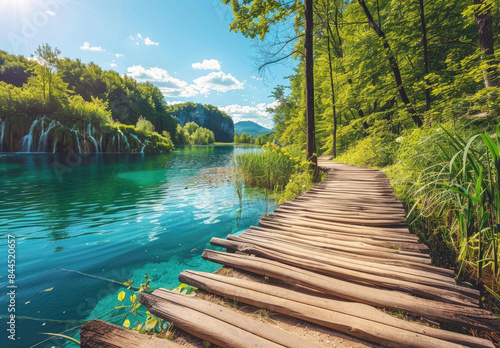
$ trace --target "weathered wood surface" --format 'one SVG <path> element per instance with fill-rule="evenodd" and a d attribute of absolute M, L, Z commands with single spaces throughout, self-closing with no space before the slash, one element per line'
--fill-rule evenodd
<path fill-rule="evenodd" d="M 169 340 L 141 334 L 139 332 L 133 331 L 95 319 L 82 326 L 80 333 L 80 346 L 83 348 L 177 348 L 182 346 Z"/>
<path fill-rule="evenodd" d="M 347 333 L 354 336 L 390 346 L 437 347 L 447 347 L 452 346 L 449 342 L 472 347 L 493 347 L 492 343 L 486 340 L 452 332 L 437 329 L 410 322 L 397 318 L 365 304 L 319 297 L 284 288 L 280 286 L 265 284 L 208 273 L 191 271 L 183 271 L 179 277 L 180 281 L 206 290 L 224 297 L 251 305 L 271 310 Z M 438 340 L 430 340 L 431 337 Z"/>
<path fill-rule="evenodd" d="M 176 326 L 194 335 L 223 347 L 235 348 L 240 347 L 285 347 L 296 348 L 307 347 L 309 342 L 294 334 L 251 318 L 219 305 L 190 296 L 180 295 L 164 289 L 158 289 L 151 294 L 141 293 L 139 300 L 155 315 L 174 322 Z"/>
<path fill-rule="evenodd" d="M 213 238 L 211 244 L 226 248 L 227 252 L 205 250 L 202 258 L 224 265 L 262 275 L 279 286 L 200 272 L 185 271 L 179 276 L 180 281 L 206 290 L 222 297 L 277 312 L 342 332 L 355 337 L 392 347 L 494 347 L 489 341 L 406 321 L 387 314 L 376 308 L 399 310 L 431 320 L 479 329 L 498 331 L 499 321 L 489 312 L 479 308 L 479 292 L 456 284 L 453 271 L 432 266 L 428 248 L 418 242 L 418 237 L 410 233 L 406 224 L 404 207 L 393 194 L 391 186 L 385 175 L 379 171 L 336 163 L 320 158 L 319 165 L 330 171 L 325 179 L 305 194 L 283 205 L 238 236 L 229 235 L 227 239 Z M 283 346 L 307 347 L 312 345 L 275 328 L 265 329 L 248 317 L 241 316 L 233 311 L 201 300 L 174 294 L 164 290 L 157 290 L 151 295 L 141 295 L 141 300 L 151 311 L 194 335 L 224 347 Z"/>

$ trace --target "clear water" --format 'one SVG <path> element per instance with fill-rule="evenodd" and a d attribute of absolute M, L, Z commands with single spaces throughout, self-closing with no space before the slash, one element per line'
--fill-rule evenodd
<path fill-rule="evenodd" d="M 78 320 L 100 317 L 118 305 L 117 295 L 123 288 L 113 283 L 87 276 L 91 275 L 122 282 L 134 279 L 134 286 L 143 282 L 145 273 L 151 278 L 153 287 L 175 288 L 179 283 L 176 276 L 184 269 L 214 271 L 220 266 L 201 259 L 201 254 L 213 236 L 224 238 L 228 234 L 240 231 L 257 222 L 266 210 L 266 198 L 255 192 L 245 192 L 240 218 L 238 218 L 239 203 L 234 184 L 228 181 L 215 183 L 208 179 L 206 169 L 230 165 L 234 154 L 259 150 L 227 147 L 186 147 L 170 154 L 149 156 L 140 154 L 71 156 L 59 155 L 0 154 L 0 260 L 0 287 L 6 293 L 7 280 L 7 234 L 14 235 L 16 239 L 16 303 L 17 329 L 15 342 L 7 339 L 6 322 L 8 303 L 6 295 L 0 296 L 0 347 L 28 347 L 46 338 L 41 332 L 58 333 L 78 325 Z M 64 346 L 63 341 L 47 341 L 37 347 Z M 274 202 L 268 202 L 269 211 L 275 208 Z M 62 270 L 64 269 L 80 271 L 88 275 Z M 69 335 L 77 337 L 77 331 L 69 331 Z"/>

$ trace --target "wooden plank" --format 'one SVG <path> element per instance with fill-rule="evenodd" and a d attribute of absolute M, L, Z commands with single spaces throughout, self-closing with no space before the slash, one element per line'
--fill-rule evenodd
<path fill-rule="evenodd" d="M 322 238 L 322 242 L 315 242 L 311 241 L 310 244 L 316 246 L 322 246 L 326 249 L 334 249 L 340 247 L 359 249 L 380 252 L 383 256 L 387 253 L 407 256 L 418 259 L 425 258 L 429 258 L 429 255 L 413 251 L 407 251 L 373 245 L 357 241 L 349 241 L 333 238 Z M 272 238 L 280 238 L 285 240 L 301 242 L 302 236 L 298 237 L 297 235 L 293 236 L 287 236 L 283 234 L 276 233 L 274 234 L 271 232 L 262 230 L 258 230 L 258 228 L 254 228 L 247 230 L 248 234 L 253 234 L 265 236 Z"/>
<path fill-rule="evenodd" d="M 354 262 L 309 248 L 308 249 L 276 243 L 251 241 L 243 239 L 239 236 L 228 236 L 229 241 L 216 238 L 212 240 L 219 246 L 263 257 L 263 250 L 252 250 L 252 245 L 271 251 L 285 254 L 287 256 L 295 257 L 297 262 L 296 266 L 304 268 L 305 266 L 304 260 L 310 260 L 326 267 L 330 266 L 339 268 L 346 272 L 361 272 L 363 277 L 368 278 L 367 282 L 372 282 L 377 283 L 375 276 L 383 277 L 380 286 L 388 280 L 390 282 L 397 280 L 414 284 L 419 284 L 426 287 L 432 287 L 430 290 L 437 288 L 436 291 L 440 289 L 454 292 L 462 295 L 457 300 L 462 303 L 462 296 L 466 296 L 463 300 L 477 306 L 479 303 L 480 294 L 478 290 L 466 288 L 456 285 L 454 281 L 448 278 L 442 279 L 431 278 L 427 272 L 419 272 L 409 273 L 407 268 L 402 267 L 388 266 L 382 267 L 376 263 L 358 262 Z M 243 245 L 223 246 L 227 242 L 233 242 L 240 243 Z M 323 270 L 327 274 L 334 275 L 334 269 Z M 349 279 L 353 274 L 349 275 L 341 276 L 345 279 Z M 277 260 L 277 256 L 269 256 Z"/>
<path fill-rule="evenodd" d="M 80 347 L 85 348 L 175 348 L 182 346 L 171 341 L 139 333 L 139 332 L 130 330 L 96 319 L 94 319 L 83 325 L 80 332 Z"/>
<path fill-rule="evenodd" d="M 367 226 L 352 225 L 329 222 L 318 222 L 317 220 L 304 217 L 293 217 L 293 214 L 285 215 L 272 213 L 262 218 L 263 220 L 292 225 L 296 225 L 321 229 L 327 231 L 340 231 L 363 235 L 374 235 L 386 237 L 393 237 L 399 240 L 418 241 L 418 237 L 414 235 L 411 235 L 407 229 L 399 231 L 395 229 L 383 228 L 379 228 Z"/>
<path fill-rule="evenodd" d="M 381 211 L 377 212 L 355 211 L 351 209 L 336 209 L 333 207 L 328 206 L 323 208 L 313 208 L 307 205 L 301 206 L 296 206 L 284 203 L 278 209 L 283 211 L 298 212 L 306 213 L 325 214 L 332 214 L 340 216 L 361 217 L 370 217 L 377 216 L 385 218 L 398 218 L 396 219 L 406 218 L 406 215 L 403 213 L 397 213 Z"/>
<path fill-rule="evenodd" d="M 352 336 L 363 338 L 373 342 L 393 346 L 392 343 L 399 344 L 406 347 L 449 347 L 453 345 L 449 342 L 470 347 L 493 347 L 492 343 L 486 340 L 433 328 L 406 321 L 392 316 L 365 304 L 323 298 L 273 285 L 265 284 L 208 273 L 192 271 L 183 271 L 179 276 L 180 281 L 230 299 L 281 313 L 340 331 Z M 363 336 L 358 334 L 363 331 Z"/>
<path fill-rule="evenodd" d="M 500 321 L 494 318 L 491 313 L 485 310 L 414 297 L 410 295 L 393 291 L 378 289 L 368 286 L 348 282 L 287 265 L 282 264 L 278 262 L 256 257 L 224 253 L 210 250 L 205 250 L 202 257 L 206 260 L 274 278 L 290 283 L 308 287 L 335 296 L 379 307 L 400 310 L 413 314 L 440 321 L 476 328 L 495 331 L 499 327 Z"/>
<path fill-rule="evenodd" d="M 252 232 L 260 232 L 278 236 L 280 240 L 275 242 L 283 245 L 283 247 L 305 247 L 310 248 L 315 252 L 327 252 L 330 257 L 334 257 L 339 261 L 363 265 L 370 267 L 376 267 L 385 270 L 407 273 L 409 275 L 415 275 L 415 276 L 438 280 L 447 284 L 455 284 L 452 275 L 438 273 L 440 268 L 430 265 L 426 267 L 427 271 L 411 268 L 404 264 L 395 265 L 378 262 L 377 258 L 373 258 L 367 259 L 361 258 L 357 255 L 351 255 L 344 253 L 339 253 L 329 249 L 329 244 L 335 242 L 330 242 L 330 239 L 322 238 L 318 238 L 307 236 L 301 236 L 300 233 L 296 234 L 285 232 L 279 230 L 265 229 L 253 226 L 239 236 L 244 236 Z"/>
<path fill-rule="evenodd" d="M 324 243 L 319 247 L 315 245 L 309 245 L 309 247 L 316 248 L 327 249 L 329 254 L 337 259 L 356 264 L 358 263 L 373 267 L 379 267 L 383 269 L 398 269 L 405 272 L 430 278 L 453 284 L 455 284 L 453 271 L 430 265 L 425 265 L 418 263 L 380 259 L 376 257 L 372 257 L 362 256 L 358 254 L 348 253 L 335 251 L 329 248 L 328 244 Z M 297 246 L 303 247 L 308 241 L 304 238 L 292 237 L 282 238 L 285 236 L 281 235 L 280 238 L 279 243 L 284 244 L 284 247 Z M 245 235 L 249 232 L 254 231 L 254 227 L 239 235 Z"/>
<path fill-rule="evenodd" d="M 431 261 L 427 254 L 417 254 L 420 256 L 407 255 L 402 253 L 409 253 L 392 249 L 388 249 L 382 250 L 383 248 L 376 249 L 349 247 L 351 246 L 341 245 L 340 242 L 337 246 L 333 244 L 325 245 L 325 249 L 326 248 L 333 251 L 339 251 L 353 254 L 360 255 L 375 257 L 382 259 L 399 260 L 404 261 L 421 263 L 430 265 Z M 245 235 L 245 238 L 263 238 L 257 236 L 255 232 L 250 232 Z M 271 236 L 266 237 L 276 239 L 278 239 Z"/>
<path fill-rule="evenodd" d="M 410 244 L 418 244 L 418 237 L 414 235 L 396 234 L 382 235 L 378 234 L 358 233 L 354 233 L 340 229 L 336 230 L 325 230 L 317 227 L 309 226 L 298 226 L 291 223 L 287 223 L 284 221 L 279 221 L 272 218 L 262 218 L 259 222 L 259 227 L 271 229 L 276 229 L 284 231 L 296 231 L 311 236 L 316 236 L 326 238 L 336 238 L 338 236 L 363 239 L 367 244 L 369 240 L 375 241 L 401 243 Z"/>
<path fill-rule="evenodd" d="M 195 336 L 225 348 L 272 347 L 299 347 L 293 343 L 292 337 L 296 338 L 296 342 L 304 343 L 298 336 L 294 336 L 283 330 L 279 331 L 265 324 L 239 314 L 221 306 L 191 297 L 180 298 L 171 296 L 164 292 L 159 292 L 160 296 L 156 294 L 149 294 L 142 292 L 139 298 L 140 302 L 147 307 L 150 312 L 157 316 L 173 323 L 177 327 Z M 274 339 L 288 343 L 284 344 L 276 343 Z M 272 336 L 273 340 L 266 337 Z"/>
<path fill-rule="evenodd" d="M 234 310 L 197 298 L 193 296 L 188 296 L 172 292 L 165 289 L 158 289 L 153 292 L 153 295 L 157 296 L 169 302 L 175 303 L 185 307 L 199 311 L 199 312 L 220 320 L 273 342 L 286 347 L 295 348 L 299 348 L 307 346 L 310 342 L 291 332 L 282 329 L 269 323 L 260 321 L 250 317 L 247 315 L 243 315 Z"/>
<path fill-rule="evenodd" d="M 377 274 L 368 268 L 364 268 L 360 270 L 353 267 L 349 268 L 342 264 L 324 257 L 317 256 L 314 258 L 305 256 L 305 254 L 295 253 L 289 250 L 280 252 L 261 246 L 257 246 L 252 244 L 217 238 L 212 238 L 211 243 L 213 245 L 250 254 L 272 260 L 304 269 L 344 280 L 358 282 L 362 284 L 371 284 L 381 288 L 395 290 L 434 300 L 439 300 L 443 302 L 460 304 L 477 308 L 479 304 L 479 298 L 475 298 L 449 289 L 445 289 L 415 282 L 411 279 L 396 279 L 396 276 L 386 275 L 381 272 Z"/>
<path fill-rule="evenodd" d="M 411 251 L 420 252 L 428 254 L 430 249 L 424 244 L 412 242 L 397 242 L 384 238 L 368 236 L 354 236 L 348 233 L 336 232 L 330 232 L 328 233 L 306 228 L 290 228 L 283 226 L 276 226 L 278 225 L 271 226 L 267 225 L 258 227 L 254 226 L 249 227 L 250 230 L 255 230 L 269 231 L 267 232 L 294 237 L 299 237 L 305 240 L 317 242 L 336 240 L 358 242 L 380 247 L 398 249 L 406 251 Z"/>

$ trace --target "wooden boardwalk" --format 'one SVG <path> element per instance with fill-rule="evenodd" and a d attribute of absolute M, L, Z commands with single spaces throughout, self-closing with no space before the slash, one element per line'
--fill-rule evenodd
<path fill-rule="evenodd" d="M 338 331 L 368 341 L 392 347 L 494 347 L 489 341 L 401 319 L 379 309 L 401 311 L 435 322 L 487 330 L 498 331 L 499 321 L 489 312 L 479 308 L 479 292 L 456 284 L 453 271 L 432 266 L 427 247 L 418 243 L 418 237 L 409 233 L 402 204 L 394 196 L 389 182 L 383 172 L 331 162 L 320 156 L 318 164 L 329 172 L 324 180 L 302 196 L 284 204 L 260 221 L 258 227 L 252 227 L 238 236 L 229 235 L 226 239 L 213 238 L 210 244 L 225 248 L 227 252 L 205 250 L 202 257 L 213 262 L 266 277 L 270 281 L 265 283 L 208 273 L 184 270 L 179 277 L 180 281 L 228 299 L 280 313 Z M 196 297 L 180 295 L 160 288 L 151 294 L 141 293 L 140 300 L 153 314 L 174 323 L 179 328 L 195 336 L 223 347 L 313 347 L 313 343 L 293 333 L 259 321 L 233 310 Z M 87 347 L 94 347 L 92 339 L 87 339 Z"/>

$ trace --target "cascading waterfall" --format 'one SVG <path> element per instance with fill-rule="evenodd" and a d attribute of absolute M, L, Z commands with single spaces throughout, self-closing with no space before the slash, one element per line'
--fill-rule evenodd
<path fill-rule="evenodd" d="M 129 142 L 128 141 L 127 136 L 120 131 L 120 132 L 122 135 L 124 139 L 124 142 L 125 146 L 124 150 L 128 149 L 130 146 Z"/>
<path fill-rule="evenodd" d="M 138 143 L 138 144 L 142 146 L 143 145 L 144 145 L 140 140 L 135 134 L 130 134 L 130 136 L 134 138 Z"/>
<path fill-rule="evenodd" d="M 37 125 L 39 121 L 38 119 L 34 121 L 30 127 L 28 135 L 24 136 L 21 140 L 21 151 L 24 152 L 31 152 L 31 149 L 33 141 L 33 132 L 36 125 Z"/>
<path fill-rule="evenodd" d="M 120 152 L 121 143 L 120 138 L 122 134 L 120 131 L 118 134 L 117 132 L 117 141 L 118 141 L 117 145 L 118 151 L 116 152 L 120 153 L 121 151 Z"/>
<path fill-rule="evenodd" d="M 53 152 L 54 153 L 56 153 L 57 145 L 57 139 L 54 139 Z"/>
<path fill-rule="evenodd" d="M 37 152 L 46 152 L 47 141 L 47 137 L 50 130 L 56 126 L 56 122 L 55 121 L 51 121 L 48 128 L 44 132 L 44 122 L 42 122 L 42 133 L 39 140 Z"/>
<path fill-rule="evenodd" d="M 71 132 L 75 133 L 76 138 L 77 142 L 78 149 L 78 153 L 81 153 L 81 149 L 79 139 L 79 134 L 77 130 L 75 129 L 76 127 L 76 123 L 71 130 Z"/>
<path fill-rule="evenodd" d="M 103 152 L 103 144 L 102 146 L 103 136 L 102 132 L 101 130 L 100 141 L 100 151 Z"/>
<path fill-rule="evenodd" d="M 99 153 L 99 151 L 97 143 L 95 139 L 92 135 L 91 130 L 91 123 L 89 123 L 88 126 L 88 135 L 92 141 L 95 147 L 95 152 L 98 153 Z"/>
<path fill-rule="evenodd" d="M 141 153 L 145 153 L 144 152 L 145 147 L 149 144 L 149 141 L 147 140 L 145 140 L 145 144 L 144 142 L 143 146 L 141 150 Z"/>
<path fill-rule="evenodd" d="M 0 126 L 1 130 L 0 141 L 0 152 L 3 152 L 4 135 L 5 127 L 5 122 L 2 122 Z"/>
<path fill-rule="evenodd" d="M 112 144 L 116 143 L 115 142 L 116 135 L 113 136 Z"/>

